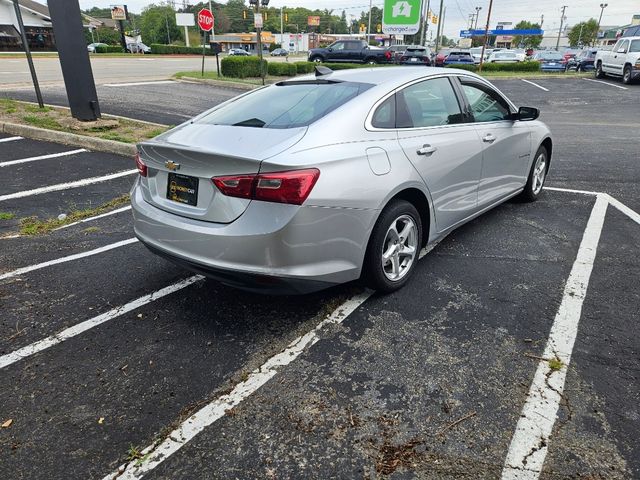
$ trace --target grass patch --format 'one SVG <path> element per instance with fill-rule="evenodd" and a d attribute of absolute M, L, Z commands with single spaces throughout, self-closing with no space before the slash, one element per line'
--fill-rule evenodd
<path fill-rule="evenodd" d="M 40 235 L 46 234 L 59 227 L 110 211 L 129 202 L 129 195 L 125 194 L 97 207 L 71 211 L 62 221 L 56 218 L 41 220 L 36 217 L 29 217 L 21 219 L 20 224 L 20 234 L 27 236 Z M 84 231 L 90 233 L 97 230 L 89 230 L 96 227 L 90 227 Z"/>
<path fill-rule="evenodd" d="M 31 126 L 35 127 L 116 141 L 131 144 L 147 140 L 157 136 L 170 128 L 129 119 L 113 118 L 106 116 L 98 122 L 80 122 L 72 118 L 69 109 L 47 106 L 42 109 L 32 103 L 17 101 L 6 97 L 0 99 L 0 123 L 4 122 Z"/>
<path fill-rule="evenodd" d="M 563 362 L 559 359 L 558 358 L 554 358 L 547 361 L 550 369 L 554 372 L 558 371 L 564 366 Z"/>
<path fill-rule="evenodd" d="M 15 218 L 15 214 L 10 212 L 0 212 L 0 220 L 10 220 L 14 218 Z"/>
<path fill-rule="evenodd" d="M 86 234 L 93 233 L 96 233 L 100 231 L 100 228 L 98 227 L 93 226 L 85 229 L 82 231 Z"/>

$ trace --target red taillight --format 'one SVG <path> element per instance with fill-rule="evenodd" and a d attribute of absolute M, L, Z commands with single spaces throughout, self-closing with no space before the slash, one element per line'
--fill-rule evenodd
<path fill-rule="evenodd" d="M 384 54 L 385 57 L 388 61 L 391 57 L 391 52 L 389 51 L 385 51 Z"/>
<path fill-rule="evenodd" d="M 310 169 L 249 175 L 240 175 L 217 177 L 211 178 L 215 185 L 224 195 L 242 198 L 247 198 L 264 201 L 300 205 L 306 200 L 320 175 L 320 171 L 314 168 Z"/>
<path fill-rule="evenodd" d="M 134 158 L 135 158 L 135 162 L 140 176 L 145 177 L 147 176 L 147 168 L 146 164 L 142 161 L 138 153 L 137 152 Z"/>

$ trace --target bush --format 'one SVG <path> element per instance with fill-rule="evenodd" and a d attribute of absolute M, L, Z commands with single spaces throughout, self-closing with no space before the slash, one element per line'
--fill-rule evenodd
<path fill-rule="evenodd" d="M 316 63 L 314 62 L 310 62 L 303 61 L 299 62 L 296 62 L 292 64 L 295 65 L 297 73 L 299 74 L 312 73 L 314 70 Z"/>
<path fill-rule="evenodd" d="M 99 45 L 95 47 L 95 53 L 123 53 L 123 50 L 121 46 L 119 46 Z"/>
<path fill-rule="evenodd" d="M 524 61 L 526 62 L 510 63 L 483 63 L 482 71 L 487 72 L 536 72 L 540 70 L 540 63 L 533 61 Z M 456 68 L 476 72 L 477 70 L 477 65 L 472 65 L 463 64 L 459 65 L 447 65 L 448 68 Z"/>
<path fill-rule="evenodd" d="M 277 63 L 268 63 L 268 71 L 267 69 L 269 75 L 278 76 L 295 76 L 297 73 L 297 68 L 295 64 L 291 63 Z"/>
<path fill-rule="evenodd" d="M 190 47 L 174 45 L 154 44 L 150 45 L 152 55 L 153 54 L 197 54 L 202 55 L 202 47 Z M 205 55 L 212 55 L 211 49 L 205 49 Z"/>
<path fill-rule="evenodd" d="M 260 60 L 257 56 L 232 56 L 221 59 L 221 72 L 223 76 L 235 78 L 257 77 L 261 77 Z M 267 61 L 262 59 L 262 68 L 265 73 L 267 70 Z"/>

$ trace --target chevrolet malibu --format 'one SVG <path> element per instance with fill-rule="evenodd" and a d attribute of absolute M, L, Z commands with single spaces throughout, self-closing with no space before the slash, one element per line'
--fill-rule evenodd
<path fill-rule="evenodd" d="M 285 81 L 238 96 L 149 141 L 139 144 L 136 159 L 139 175 L 131 192 L 135 234 L 150 250 L 178 264 L 233 286 L 256 291 L 279 293 L 305 293 L 361 278 L 372 288 L 387 293 L 406 285 L 415 269 L 421 248 L 437 242 L 451 231 L 514 196 L 533 202 L 541 193 L 550 164 L 553 142 L 548 128 L 538 120 L 538 109 L 516 106 L 490 83 L 471 72 L 441 68 L 397 67 L 335 71 L 319 66 L 314 74 Z"/>

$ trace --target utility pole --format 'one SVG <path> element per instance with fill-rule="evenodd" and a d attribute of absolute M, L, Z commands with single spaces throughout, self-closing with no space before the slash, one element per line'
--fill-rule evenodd
<path fill-rule="evenodd" d="M 490 20 L 492 8 L 493 0 L 490 0 L 488 10 L 486 26 L 485 30 L 484 39 L 482 47 L 480 62 L 479 64 L 478 71 L 481 73 L 484 60 L 485 50 L 488 38 L 488 32 L 490 24 Z"/>
<path fill-rule="evenodd" d="M 560 50 L 559 49 L 560 37 L 561 37 L 563 24 L 565 17 L 565 11 L 567 7 L 565 4 L 563 7 L 562 5 L 562 10 L 560 26 L 557 39 L 556 47 L 556 51 Z"/>
<path fill-rule="evenodd" d="M 367 44 L 369 43 L 371 32 L 371 27 L 372 7 L 372 0 L 370 0 L 369 7 L 368 23 L 367 32 Z"/>
<path fill-rule="evenodd" d="M 469 13 L 469 24 L 468 28 L 471 29 L 473 29 L 474 22 L 475 18 L 475 14 L 471 13 L 470 15 Z"/>
<path fill-rule="evenodd" d="M 425 13 L 423 19 L 423 23 L 422 40 L 421 44 L 425 46 L 426 46 L 426 34 L 428 29 L 429 23 L 430 1 L 431 0 L 427 0 L 426 5 Z"/>
<path fill-rule="evenodd" d="M 281 43 L 281 47 L 284 48 L 283 46 L 284 44 L 283 29 L 284 23 L 283 24 L 284 19 L 283 14 L 283 7 L 281 7 L 281 37 L 280 41 Z M 288 48 L 287 49 L 288 51 Z"/>
<path fill-rule="evenodd" d="M 609 5 L 605 3 L 601 3 L 600 5 L 601 11 L 598 22 L 597 26 L 596 37 L 596 42 L 600 29 L 601 20 L 602 18 L 604 9 Z"/>
<path fill-rule="evenodd" d="M 541 15 L 540 24 L 540 29 L 542 29 L 544 22 L 544 14 Z"/>
<path fill-rule="evenodd" d="M 440 3 L 439 13 L 438 18 L 438 25 L 436 34 L 435 51 L 436 55 L 437 55 L 440 43 L 440 35 L 442 22 L 443 4 L 443 0 L 441 0 Z"/>

